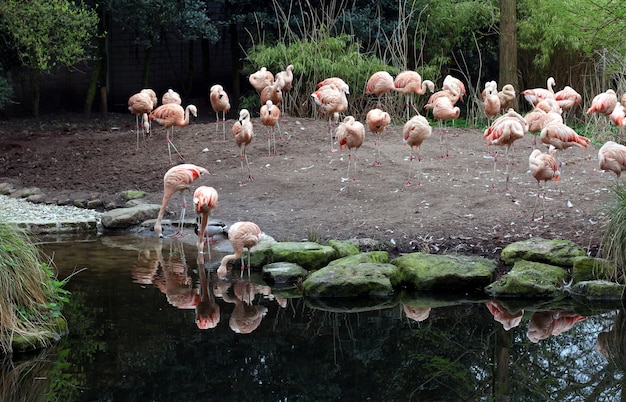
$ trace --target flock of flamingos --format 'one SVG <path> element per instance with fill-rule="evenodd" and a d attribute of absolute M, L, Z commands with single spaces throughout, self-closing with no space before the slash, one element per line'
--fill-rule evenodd
<path fill-rule="evenodd" d="M 524 116 L 512 109 L 517 93 L 511 84 L 504 85 L 499 91 L 496 81 L 487 82 L 481 94 L 484 112 L 490 124 L 483 134 L 487 145 L 497 145 L 505 148 L 507 185 L 508 190 L 508 153 L 513 144 L 527 133 L 539 134 L 540 141 L 549 147 L 547 153 L 535 148 L 529 157 L 529 167 L 538 187 L 537 200 L 540 196 L 540 183 L 554 180 L 558 182 L 560 173 L 556 153 L 573 146 L 587 148 L 591 140 L 578 134 L 565 123 L 564 115 L 582 104 L 582 96 L 569 86 L 555 93 L 555 79 L 550 77 L 545 88 L 526 89 L 520 93 L 534 108 Z M 373 135 L 379 136 L 391 122 L 390 115 L 380 107 L 381 97 L 395 92 L 405 95 L 407 120 L 403 127 L 403 140 L 411 149 L 410 162 L 414 159 L 413 152 L 417 152 L 417 160 L 421 162 L 420 145 L 433 133 L 429 121 L 413 106 L 413 95 L 431 94 L 424 108 L 432 112 L 433 119 L 439 123 L 440 142 L 444 143 L 445 121 L 459 118 L 460 110 L 456 103 L 467 94 L 462 81 L 449 75 L 443 81 L 442 89 L 435 92 L 435 84 L 429 80 L 422 80 L 416 71 L 403 71 L 394 78 L 387 71 L 378 71 L 367 80 L 365 93 L 378 96 L 378 105 L 367 113 L 365 124 Z M 365 125 L 349 115 L 339 122 L 340 116 L 348 111 L 349 86 L 341 78 L 333 77 L 320 81 L 311 96 L 323 116 L 327 117 L 331 152 L 336 152 L 335 143 L 348 150 L 348 181 L 352 163 L 356 175 L 356 153 L 364 141 Z M 180 95 L 171 89 L 162 96 L 162 105 L 157 107 L 157 95 L 152 89 L 144 89 L 128 99 L 128 108 L 136 117 L 137 146 L 150 130 L 152 120 L 165 127 L 170 161 L 173 165 L 172 150 L 183 160 L 182 156 L 172 142 L 174 126 L 188 126 L 190 114 L 197 115 L 197 108 L 192 104 L 183 109 Z M 249 81 L 259 94 L 262 105 L 259 112 L 261 123 L 269 129 L 268 153 L 276 153 L 275 129 L 279 124 L 283 97 L 291 88 L 293 80 L 293 64 L 275 75 L 264 67 L 249 76 Z M 180 226 L 184 220 L 185 206 L 184 192 L 201 175 L 209 172 L 204 168 L 190 164 L 181 164 L 173 167 L 165 174 L 163 203 L 153 230 L 163 238 L 161 222 L 171 195 L 181 191 L 183 198 Z M 218 276 L 225 277 L 228 260 L 241 258 L 241 275 L 244 269 L 243 251 L 256 245 L 262 233 L 259 227 L 251 222 L 238 222 L 230 227 L 228 236 L 235 253 L 224 257 L 218 271 Z M 596 113 L 606 116 L 613 125 L 620 127 L 626 126 L 626 92 L 619 99 L 615 91 L 611 89 L 594 97 L 586 114 Z M 201 186 L 195 190 L 193 199 L 196 212 L 202 217 L 199 231 L 198 252 L 203 253 L 206 236 L 205 231 L 210 213 L 217 206 L 218 196 L 213 187 Z M 254 135 L 250 112 L 243 108 L 231 130 L 240 154 L 242 173 L 244 159 L 248 172 L 248 180 L 252 180 L 246 150 Z M 622 171 L 626 171 L 626 146 L 608 140 L 600 149 L 598 156 L 600 169 L 614 172 L 619 177 Z M 230 109 L 229 97 L 220 84 L 210 87 L 210 102 L 216 114 L 217 122 L 223 121 L 223 134 L 225 140 L 225 115 Z M 375 164 L 379 164 L 378 160 L 380 141 L 374 143 L 377 148 Z M 405 186 L 412 185 L 410 173 Z M 416 114 L 409 119 L 412 107 Z M 181 226 L 175 236 L 181 236 Z M 497 167 L 494 155 L 494 174 Z"/>

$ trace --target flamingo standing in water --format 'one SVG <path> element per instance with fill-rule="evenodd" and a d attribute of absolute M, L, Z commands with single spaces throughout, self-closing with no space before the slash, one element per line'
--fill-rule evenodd
<path fill-rule="evenodd" d="M 337 128 L 337 139 L 340 149 L 348 148 L 348 168 L 346 180 L 358 181 L 356 177 L 357 173 L 357 152 L 363 143 L 365 134 L 365 130 L 363 124 L 358 121 L 357 122 L 353 116 L 347 116 L 341 124 Z M 354 160 L 354 172 L 355 177 L 351 179 L 349 174 L 351 161 Z M 354 156 L 352 153 L 352 149 L 354 149 Z"/>
<path fill-rule="evenodd" d="M 432 134 L 432 129 L 428 121 L 424 116 L 417 115 L 407 121 L 403 127 L 403 135 L 404 143 L 410 147 L 409 158 L 409 175 L 405 186 L 407 187 L 412 186 L 411 177 L 411 167 L 413 159 L 413 151 L 417 151 L 418 167 L 418 181 L 417 185 L 421 186 L 421 144 Z"/>
<path fill-rule="evenodd" d="M 218 269 L 217 270 L 218 277 L 222 279 L 226 278 L 227 269 L 227 265 L 230 260 L 241 258 L 241 277 L 243 277 L 244 266 L 243 250 L 247 248 L 248 260 L 247 265 L 249 278 L 251 265 L 250 261 L 251 257 L 251 249 L 258 244 L 262 235 L 262 232 L 258 225 L 252 222 L 235 222 L 228 230 L 228 238 L 235 253 L 224 256 Z"/>
<path fill-rule="evenodd" d="M 613 141 L 607 141 L 600 149 L 598 153 L 599 165 L 599 170 L 610 170 L 616 174 L 616 178 L 620 178 L 621 172 L 626 171 L 626 146 L 617 143 Z"/>
<path fill-rule="evenodd" d="M 346 96 L 345 88 L 341 89 L 333 83 L 324 84 L 311 94 L 314 101 L 319 107 L 323 116 L 328 116 L 328 132 L 331 143 L 330 152 L 336 152 L 337 150 L 334 146 L 333 129 L 331 120 L 338 122 L 340 113 L 344 113 L 348 107 L 348 102 Z"/>
<path fill-rule="evenodd" d="M 366 123 L 369 129 L 376 137 L 374 144 L 376 148 L 376 154 L 375 159 L 374 166 L 381 166 L 380 157 L 380 146 L 381 144 L 380 139 L 381 135 L 390 123 L 390 115 L 378 108 L 374 108 L 367 113 L 366 118 Z"/>
<path fill-rule="evenodd" d="M 142 121 L 141 130 L 143 135 L 144 145 L 145 147 L 145 135 L 150 133 L 150 125 L 148 119 L 148 115 L 153 109 L 153 103 L 150 97 L 147 93 L 141 92 L 131 96 L 128 101 L 128 108 L 130 112 L 136 116 L 136 133 L 137 139 L 136 146 L 138 150 L 139 148 L 140 129 L 139 122 L 140 117 Z"/>
<path fill-rule="evenodd" d="M 197 243 L 198 253 L 204 253 L 204 237 L 209 217 L 214 209 L 218 207 L 218 194 L 215 188 L 207 186 L 200 186 L 194 191 L 193 198 L 193 202 L 196 213 L 201 215 L 200 227 L 198 233 L 199 238 Z"/>
<path fill-rule="evenodd" d="M 162 227 L 161 222 L 170 199 L 175 192 L 180 192 L 183 199 L 182 208 L 179 223 L 179 228 L 173 237 L 179 237 L 183 236 L 182 231 L 183 224 L 186 208 L 185 191 L 189 191 L 189 186 L 203 174 L 209 174 L 208 170 L 202 167 L 191 164 L 181 164 L 171 168 L 164 174 L 164 194 L 160 209 L 154 226 L 154 230 L 160 237 L 164 237 L 162 233 Z"/>
<path fill-rule="evenodd" d="M 230 108 L 229 96 L 224 90 L 221 85 L 214 85 L 210 88 L 210 92 L 209 96 L 211 105 L 216 114 L 216 131 L 218 128 L 220 120 L 219 113 L 222 112 L 222 117 L 223 139 L 225 142 L 225 114 L 229 112 Z"/>
<path fill-rule="evenodd" d="M 171 151 L 172 147 L 182 161 L 184 159 L 172 142 L 174 131 L 174 126 L 183 127 L 189 125 L 189 118 L 190 112 L 195 117 L 197 117 L 197 109 L 195 105 L 189 105 L 184 109 L 180 105 L 173 103 L 163 104 L 151 112 L 149 116 L 149 121 L 155 120 L 155 121 L 166 129 L 166 139 L 168 146 L 168 152 L 171 164 L 172 162 Z"/>
<path fill-rule="evenodd" d="M 417 114 L 418 112 L 413 103 L 414 94 L 423 95 L 429 89 L 431 93 L 434 92 L 434 82 L 427 80 L 422 81 L 421 76 L 417 72 L 410 70 L 406 70 L 397 75 L 394 80 L 394 89 L 395 91 L 406 95 L 406 118 L 409 119 L 409 109 L 412 107 Z"/>
<path fill-rule="evenodd" d="M 554 180 L 558 182 L 560 174 L 557 163 L 554 156 L 556 150 L 554 146 L 550 146 L 549 153 L 543 153 L 538 149 L 533 150 L 529 158 L 529 166 L 531 174 L 537 181 L 537 196 L 533 210 L 531 221 L 535 221 L 535 215 L 537 204 L 541 194 L 540 183 L 542 180 L 544 183 L 544 188 L 542 202 L 542 220 L 545 216 L 545 199 L 546 195 L 545 190 L 545 184 L 547 181 Z"/>
<path fill-rule="evenodd" d="M 268 134 L 268 156 L 272 156 L 272 149 L 270 141 L 273 143 L 273 154 L 276 155 L 275 129 L 277 126 L 280 133 L 280 128 L 279 121 L 281 113 L 280 109 L 275 105 L 274 105 L 272 101 L 268 99 L 265 104 L 261 107 L 260 112 L 260 117 L 261 123 L 269 129 Z"/>
<path fill-rule="evenodd" d="M 240 158 L 242 177 L 242 181 L 239 185 L 245 185 L 243 178 L 243 160 L 245 159 L 248 172 L 248 181 L 252 181 L 253 177 L 251 176 L 249 164 L 246 151 L 247 147 L 251 142 L 253 137 L 253 126 L 250 120 L 250 115 L 248 109 L 242 109 L 239 114 L 239 119 L 232 127 L 231 131 L 235 139 L 236 144 L 240 151 Z"/>
<path fill-rule="evenodd" d="M 524 137 L 524 135 L 528 130 L 528 125 L 525 119 L 511 108 L 507 113 L 496 119 L 484 132 L 484 138 L 488 146 L 491 145 L 505 146 L 506 168 L 506 186 L 505 188 L 508 192 L 509 174 L 509 152 L 515 141 Z M 496 165 L 497 159 L 497 151 L 494 155 L 494 164 L 492 180 L 495 178 Z"/>

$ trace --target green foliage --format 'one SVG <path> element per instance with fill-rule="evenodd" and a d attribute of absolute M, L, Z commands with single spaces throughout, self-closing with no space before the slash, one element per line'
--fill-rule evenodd
<path fill-rule="evenodd" d="M 611 201 L 607 207 L 606 211 L 607 221 L 603 237 L 603 250 L 605 258 L 612 262 L 614 266 L 614 271 L 611 276 L 613 280 L 623 283 L 626 277 L 626 185 L 621 183 L 616 183 L 611 189 Z"/>
<path fill-rule="evenodd" d="M 113 18 L 125 29 L 132 30 L 137 45 L 147 48 L 151 47 L 160 41 L 164 33 L 170 33 L 181 40 L 192 40 L 204 38 L 215 44 L 219 39 L 219 33 L 215 23 L 209 18 L 206 6 L 206 2 L 195 0 L 172 1 L 168 0 L 112 0 L 107 3 L 107 7 Z"/>
<path fill-rule="evenodd" d="M 72 66 L 88 57 L 88 45 L 96 31 L 98 21 L 98 17 L 94 10 L 87 8 L 83 3 L 64 0 L 6 0 L 0 3 L 0 31 L 5 33 L 4 39 L 7 46 L 14 48 L 22 65 L 29 68 L 43 72 L 47 72 L 58 65 Z"/>
<path fill-rule="evenodd" d="M 1 76 L 0 77 L 0 110 L 3 110 L 7 104 L 11 102 L 11 97 L 13 93 L 13 90 L 8 81 L 5 77 Z"/>
<path fill-rule="evenodd" d="M 69 293 L 62 288 L 63 282 L 57 281 L 51 266 L 41 261 L 41 256 L 38 250 L 30 241 L 26 234 L 11 226 L 0 223 L 0 351 L 5 352 L 11 351 L 12 340 L 17 336 L 34 339 L 36 346 L 47 345 L 51 337 L 50 323 L 56 318 L 62 318 L 61 311 L 63 303 L 67 302 Z"/>
<path fill-rule="evenodd" d="M 363 95 L 365 83 L 374 72 L 384 69 L 392 74 L 399 72 L 397 68 L 387 65 L 380 59 L 372 55 L 364 54 L 352 36 L 345 34 L 337 36 L 331 36 L 325 32 L 318 32 L 315 38 L 306 38 L 292 42 L 288 47 L 283 43 L 279 43 L 274 46 L 268 46 L 264 44 L 255 45 L 247 53 L 248 63 L 244 70 L 248 75 L 264 66 L 270 71 L 277 72 L 285 69 L 288 64 L 293 64 L 294 84 L 289 96 L 295 108 L 290 108 L 289 112 L 295 116 L 310 115 L 314 105 L 309 100 L 311 93 L 316 90 L 316 83 L 330 77 L 342 77 L 350 87 L 350 103 L 354 108 L 350 114 L 359 114 L 364 112 L 357 106 L 364 101 Z"/>
<path fill-rule="evenodd" d="M 626 49 L 623 39 L 623 33 L 626 28 L 626 10 L 621 2 L 613 0 L 596 1 L 592 0 L 572 0 L 556 2 L 547 0 L 518 0 L 519 19 L 518 24 L 518 37 L 520 49 L 535 51 L 534 63 L 538 66 L 546 66 L 555 58 L 562 58 L 566 54 L 575 54 L 580 52 L 587 56 L 589 60 L 596 58 L 603 48 L 612 52 L 616 51 L 623 54 Z"/>

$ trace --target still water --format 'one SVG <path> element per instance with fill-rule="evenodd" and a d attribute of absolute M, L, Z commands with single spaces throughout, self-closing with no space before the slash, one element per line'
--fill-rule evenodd
<path fill-rule="evenodd" d="M 200 262 L 194 246 L 175 239 L 160 240 L 150 236 L 123 235 L 43 242 L 44 251 L 53 257 L 61 279 L 74 273 L 66 287 L 72 294 L 72 303 L 63 310 L 71 331 L 55 347 L 3 363 L 1 400 L 118 401 L 369 401 L 492 400 L 532 401 L 539 400 L 620 400 L 626 359 L 623 352 L 624 311 L 618 306 L 561 304 L 558 309 L 548 305 L 477 300 L 449 300 L 403 296 L 402 301 L 376 301 L 378 308 L 367 306 L 369 301 L 339 305 L 336 301 L 320 301 L 289 297 L 286 292 L 268 287 L 257 274 L 232 281 L 217 281 L 215 271 L 225 250 L 215 249 Z"/>

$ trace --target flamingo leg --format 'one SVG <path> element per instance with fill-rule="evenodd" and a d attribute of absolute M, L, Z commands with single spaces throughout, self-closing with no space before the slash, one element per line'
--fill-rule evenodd
<path fill-rule="evenodd" d="M 178 228 L 177 232 L 173 234 L 173 237 L 179 238 L 184 237 L 183 230 L 184 222 L 186 211 L 187 203 L 186 205 L 186 200 L 185 196 L 183 192 L 185 191 L 181 192 L 183 200 L 181 212 L 179 220 Z"/>
<path fill-rule="evenodd" d="M 166 133 L 166 139 L 168 146 L 168 152 L 170 160 L 170 163 L 173 164 L 173 162 L 171 154 L 171 149 L 173 148 L 174 150 L 178 155 L 182 162 L 184 159 L 182 155 L 174 145 L 172 141 L 173 137 L 173 127 L 172 125 L 171 132 L 171 138 L 168 130 Z"/>
<path fill-rule="evenodd" d="M 412 186 L 411 177 L 411 173 L 412 169 L 411 169 L 413 161 L 413 153 L 411 148 L 409 155 L 409 169 L 407 181 L 405 184 L 405 187 L 409 187 Z"/>
<path fill-rule="evenodd" d="M 491 178 L 492 184 L 492 189 L 494 190 L 496 189 L 495 180 L 497 160 L 497 149 L 495 153 L 494 154 L 493 159 L 494 165 L 493 164 L 492 180 Z"/>
<path fill-rule="evenodd" d="M 506 181 L 505 190 L 507 191 L 509 190 L 508 186 L 509 182 L 509 162 L 510 164 L 509 154 L 510 146 L 507 146 L 505 150 L 505 155 L 506 159 L 505 163 L 506 167 L 505 166 Z"/>
<path fill-rule="evenodd" d="M 333 152 L 337 152 L 337 150 L 334 146 L 333 130 L 332 127 L 331 120 L 329 117 L 328 126 L 328 131 L 330 139 L 331 144 L 330 151 Z"/>
<path fill-rule="evenodd" d="M 377 133 L 376 135 L 376 139 L 374 143 L 376 150 L 374 166 L 382 166 L 382 164 L 380 161 L 380 155 L 381 137 L 382 137 L 381 133 Z"/>

